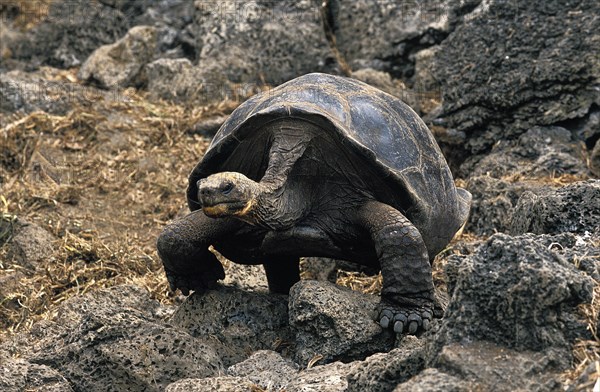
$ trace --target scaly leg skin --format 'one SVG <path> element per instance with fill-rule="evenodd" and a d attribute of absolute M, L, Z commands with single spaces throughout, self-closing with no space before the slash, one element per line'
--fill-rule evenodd
<path fill-rule="evenodd" d="M 270 293 L 288 294 L 291 287 L 300 280 L 299 267 L 299 259 L 293 257 L 289 258 L 281 257 L 282 258 L 269 259 L 264 263 L 264 267 L 266 274 Z"/>
<path fill-rule="evenodd" d="M 184 295 L 188 295 L 190 290 L 202 292 L 215 287 L 217 281 L 224 278 L 225 274 L 222 266 L 213 253 L 208 250 L 211 243 L 233 229 L 234 223 L 228 219 L 213 219 L 206 216 L 201 210 L 197 210 L 180 219 L 173 222 L 166 227 L 160 235 L 157 241 L 158 254 L 162 261 L 172 292 L 179 288 Z"/>
<path fill-rule="evenodd" d="M 432 273 L 427 250 L 420 234 L 416 227 L 399 211 L 383 203 L 373 201 L 365 204 L 359 212 L 359 218 L 362 225 L 369 231 L 380 263 L 383 280 L 382 296 L 377 319 L 382 327 L 386 329 L 391 328 L 397 333 L 403 333 L 414 334 L 428 329 L 433 316 L 433 296 L 434 290 L 432 278 Z"/>

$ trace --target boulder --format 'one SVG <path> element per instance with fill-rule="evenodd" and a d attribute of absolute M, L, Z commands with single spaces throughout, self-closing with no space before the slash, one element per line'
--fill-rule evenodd
<path fill-rule="evenodd" d="M 592 279 L 540 241 L 539 236 L 527 235 L 513 237 L 503 234 L 496 234 L 479 246 L 473 254 L 465 256 L 454 255 L 448 258 L 446 268 L 451 299 L 440 329 L 435 337 L 434 351 L 453 342 L 480 341 L 492 342 L 502 347 L 518 350 L 524 350 L 553 352 L 553 356 L 565 368 L 570 365 L 571 345 L 576 339 L 591 339 L 586 323 L 578 312 L 577 305 L 591 302 L 594 283 Z M 430 353 L 429 358 L 436 356 Z"/>
<path fill-rule="evenodd" d="M 590 180 L 582 182 L 576 182 L 560 188 L 534 192 L 527 192 L 522 194 L 515 208 L 510 227 L 512 233 L 517 234 L 528 232 L 537 233 L 558 233 L 567 232 L 583 234 L 587 233 L 600 236 L 600 184 L 600 180 Z"/>
<path fill-rule="evenodd" d="M 593 0 L 583 0 L 573 4 L 560 1 L 535 0 L 525 4 L 501 1 L 485 1 L 459 20 L 455 29 L 440 45 L 433 74 L 440 83 L 443 94 L 443 104 L 437 123 L 467 134 L 465 146 L 472 154 L 489 150 L 495 142 L 517 135 L 537 125 L 549 125 L 585 116 L 594 103 L 599 104 L 598 81 L 600 77 L 600 61 L 597 54 L 600 44 L 596 31 L 600 30 L 600 18 L 595 17 L 600 11 L 600 4 Z"/>
<path fill-rule="evenodd" d="M 336 46 L 351 68 L 356 69 L 368 67 L 388 72 L 398 78 L 411 78 L 414 73 L 415 54 L 420 50 L 438 44 L 447 36 L 449 29 L 447 14 L 449 5 L 447 1 L 440 2 L 431 0 L 416 2 L 371 1 L 366 0 L 352 1 L 334 0 L 328 2 L 330 26 L 334 33 Z"/>
<path fill-rule="evenodd" d="M 496 178 L 501 178 L 510 176 L 519 177 L 533 177 L 538 178 L 542 177 L 559 176 L 567 174 L 583 176 L 587 174 L 585 159 L 581 152 L 580 142 L 576 140 L 572 132 L 562 127 L 554 126 L 535 126 L 515 139 L 500 140 L 494 145 L 489 153 L 468 158 L 461 166 L 460 175 L 464 177 L 473 176 L 490 176 Z"/>
<path fill-rule="evenodd" d="M 159 316 L 166 312 L 159 303 L 151 299 L 148 291 L 134 286 L 119 286 L 69 299 L 56 310 L 56 315 L 52 320 L 39 322 L 19 341 L 9 344 L 5 349 L 16 352 L 32 363 L 49 366 L 61 373 L 76 390 L 95 391 L 161 391 L 169 384 L 182 378 L 205 377 L 213 376 L 224 370 L 219 354 L 212 346 L 164 323 Z"/>
<path fill-rule="evenodd" d="M 95 50 L 80 68 L 78 75 L 80 80 L 97 84 L 102 88 L 113 89 L 131 86 L 139 86 L 147 80 L 142 72 L 145 65 L 151 61 L 155 54 L 157 31 L 153 26 L 135 26 L 127 32 L 125 36 L 112 44 L 102 46 Z"/>
<path fill-rule="evenodd" d="M 556 359 L 546 353 L 512 350 L 502 346 L 484 342 L 446 345 L 435 362 L 435 367 L 445 373 L 453 375 L 464 380 L 460 385 L 467 385 L 476 386 L 483 390 L 489 390 L 509 392 L 517 390 L 530 391 L 551 391 L 562 390 L 561 385 L 558 381 L 558 370 L 562 366 L 557 366 Z"/>
<path fill-rule="evenodd" d="M 125 14 L 119 10 L 98 2 L 91 3 L 87 0 L 70 0 L 68 1 L 54 1 L 50 3 L 47 16 L 28 33 L 26 39 L 20 41 L 14 52 L 15 57 L 30 61 L 30 66 L 41 65 L 49 65 L 61 68 L 68 68 L 81 65 L 90 54 L 100 46 L 113 43 L 125 34 L 131 24 Z"/>
<path fill-rule="evenodd" d="M 282 343 L 294 341 L 288 323 L 288 296 L 257 292 L 245 291 L 232 287 L 221 286 L 217 289 L 203 294 L 197 293 L 192 294 L 177 310 L 170 321 L 174 325 L 187 331 L 194 337 L 210 337 L 212 342 L 219 346 L 219 352 L 226 366 L 230 366 L 246 359 L 250 353 L 260 350 L 272 350 Z"/>
<path fill-rule="evenodd" d="M 0 355 L 0 389 L 4 392 L 20 392 L 24 391 L 39 392 L 72 392 L 73 389 L 68 381 L 61 375 L 53 369 L 44 365 L 33 364 L 21 359 L 17 359 L 5 358 Z"/>
<path fill-rule="evenodd" d="M 0 114 L 12 114 L 16 112 L 29 113 L 40 110 L 55 115 L 66 115 L 75 105 L 89 103 L 97 99 L 105 97 L 105 92 L 90 86 L 85 87 L 71 81 L 60 80 L 57 69 L 44 67 L 40 72 L 27 73 L 19 70 L 15 70 L 5 73 L 0 73 Z M 9 117 L 0 118 L 0 126 L 4 126 Z"/>
<path fill-rule="evenodd" d="M 286 390 L 286 386 L 296 377 L 299 370 L 299 366 L 293 362 L 284 358 L 277 352 L 266 350 L 261 350 L 256 352 L 244 361 L 236 364 L 227 369 L 227 374 L 231 376 L 244 377 L 251 381 L 265 390 L 270 391 L 277 391 Z"/>
<path fill-rule="evenodd" d="M 201 70 L 210 74 L 223 74 L 227 80 L 237 83 L 263 83 L 277 85 L 296 77 L 310 72 L 325 71 L 334 63 L 322 26 L 319 4 L 311 0 L 293 1 L 288 0 L 273 2 L 244 2 L 230 0 L 218 2 L 197 1 L 194 23 L 194 35 L 197 40 L 197 61 Z"/>
<path fill-rule="evenodd" d="M 466 183 L 466 188 L 472 195 L 472 200 L 471 209 L 465 229 L 467 231 L 479 235 L 487 236 L 497 232 L 508 232 L 510 227 L 514 209 L 520 197 L 524 192 L 531 191 L 536 191 L 544 185 L 525 181 L 520 181 L 512 182 L 508 180 L 499 179 L 486 175 L 481 176 L 472 176 Z"/>
<path fill-rule="evenodd" d="M 407 336 L 402 339 L 401 346 L 387 353 L 379 353 L 371 356 L 360 362 L 354 362 L 351 371 L 347 374 L 348 384 L 347 392 L 360 392 L 364 391 L 377 392 L 381 392 L 392 391 L 396 385 L 405 381 L 416 375 L 424 368 L 425 362 L 424 340 L 421 340 L 413 336 Z"/>
<path fill-rule="evenodd" d="M 379 301 L 377 297 L 353 291 L 328 282 L 304 280 L 294 285 L 290 291 L 289 310 L 290 323 L 296 334 L 296 362 L 304 366 L 317 356 L 321 357 L 324 363 L 332 362 L 338 360 L 348 361 L 362 359 L 371 354 L 382 351 L 387 351 L 393 347 L 394 337 L 390 332 L 384 331 L 373 319 L 373 312 L 376 308 Z"/>
<path fill-rule="evenodd" d="M 348 383 L 346 377 L 353 365 L 340 362 L 335 362 L 328 364 L 309 368 L 298 373 L 294 379 L 286 387 L 286 392 L 343 392 L 347 391 Z"/>
<path fill-rule="evenodd" d="M 32 270 L 42 263 L 46 261 L 54 255 L 56 238 L 50 233 L 35 223 L 18 219 L 13 223 L 11 239 L 8 246 L 8 259 L 10 263 Z"/>
<path fill-rule="evenodd" d="M 200 67 L 193 66 L 189 60 L 184 58 L 174 59 L 162 58 L 148 64 L 145 69 L 148 81 L 147 88 L 151 99 L 163 99 L 178 103 L 199 104 L 205 104 L 218 101 L 235 96 L 240 91 L 242 96 L 248 95 L 243 90 L 243 85 L 239 91 L 232 85 L 218 69 L 214 72 Z"/>
<path fill-rule="evenodd" d="M 433 368 L 428 368 L 409 380 L 401 384 L 397 385 L 393 392 L 461 392 L 482 391 L 486 390 L 481 385 L 471 382 L 465 381 L 458 377 L 453 376 Z"/>

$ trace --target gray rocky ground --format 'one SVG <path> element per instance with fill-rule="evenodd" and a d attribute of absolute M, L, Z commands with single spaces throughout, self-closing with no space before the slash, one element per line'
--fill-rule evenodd
<path fill-rule="evenodd" d="M 0 337 L 0 391 L 438 391 L 591 390 L 599 375 L 600 215 L 600 4 L 592 0 L 511 2 L 492 0 L 400 2 L 343 1 L 213 2 L 179 0 L 56 0 L 32 9 L 27 1 L 0 1 L 0 207 L 0 324 L 7 330 Z M 307 260 L 304 275 L 322 280 L 302 280 L 285 296 L 268 294 L 261 267 L 226 264 L 227 279 L 221 288 L 185 298 L 165 294 L 166 283 L 146 284 L 154 274 L 164 281 L 153 247 L 160 226 L 182 213 L 184 177 L 201 154 L 206 143 L 231 112 L 231 102 L 309 72 L 327 72 L 355 77 L 402 98 L 424 117 L 442 147 L 458 182 L 473 194 L 471 214 L 463 232 L 435 261 L 436 281 L 448 298 L 443 318 L 432 322 L 431 330 L 419 336 L 396 337 L 371 320 L 377 299 L 372 290 L 352 291 L 329 282 L 340 262 Z M 80 163 L 68 175 L 47 172 L 52 186 L 30 181 L 57 159 L 46 159 L 48 150 Z M 124 178 L 121 189 L 109 188 L 106 181 L 128 158 L 124 152 L 138 149 L 144 156 Z M 109 172 L 91 178 L 85 155 L 104 154 Z M 25 305 L 32 299 L 14 294 L 22 285 L 40 285 L 36 310 Z M 115 236 L 110 254 L 81 244 Z M 147 248 L 133 254 L 117 250 L 142 237 Z M 177 113 L 159 134 L 152 133 L 174 107 Z M 76 269 L 102 272 L 84 280 L 72 276 Z M 54 265 L 75 266 L 67 276 L 54 276 Z M 117 214 L 136 218 L 115 225 Z M 148 179 L 149 186 L 123 192 Z M 155 226 L 135 230 L 151 220 Z M 192 120 L 178 123 L 189 112 Z M 52 139 L 59 133 L 68 142 Z"/>

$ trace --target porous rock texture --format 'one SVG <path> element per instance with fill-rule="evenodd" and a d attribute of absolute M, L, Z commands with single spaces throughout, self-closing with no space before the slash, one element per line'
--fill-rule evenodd
<path fill-rule="evenodd" d="M 517 234 L 529 232 L 534 233 L 562 233 L 567 232 L 600 236 L 600 180 L 587 180 L 589 181 L 576 183 L 557 189 L 548 189 L 535 193 L 530 191 L 522 194 L 515 208 L 515 212 L 511 222 L 511 232 Z"/>
<path fill-rule="evenodd" d="M 290 291 L 289 315 L 290 323 L 296 334 L 296 361 L 304 366 L 313 358 L 319 354 L 326 363 L 335 360 L 347 360 L 361 359 L 370 354 L 380 351 L 384 351 L 392 347 L 394 338 L 388 331 L 383 331 L 379 325 L 373 322 L 373 313 L 377 305 L 377 298 L 336 286 L 331 283 L 309 280 L 295 284 Z"/>
<path fill-rule="evenodd" d="M 40 16 L 43 20 L 27 33 L 26 39 L 19 42 L 14 49 L 15 57 L 29 62 L 29 66 L 44 65 L 49 65 L 61 68 L 67 68 L 81 65 L 92 52 L 102 45 L 113 43 L 124 35 L 129 27 L 129 21 L 124 13 L 119 10 L 98 2 L 90 2 L 86 0 L 53 1 L 49 6 L 48 15 L 44 17 Z M 39 7 L 45 7 L 40 1 Z"/>
<path fill-rule="evenodd" d="M 29 333 L 12 342 L 4 344 L 2 348 L 13 355 L 17 354 L 33 364 L 44 365 L 57 371 L 66 378 L 75 390 L 96 391 L 160 391 L 170 383 L 185 377 L 209 377 L 225 371 L 217 350 L 208 343 L 190 336 L 184 332 L 164 323 L 161 316 L 169 311 L 149 298 L 148 291 L 134 286 L 118 286 L 67 301 L 58 309 L 54 319 L 38 323 Z"/>
<path fill-rule="evenodd" d="M 103 88 L 111 88 L 126 87 L 131 85 L 138 86 L 146 82 L 145 76 L 142 72 L 146 64 L 154 57 L 156 49 L 157 32 L 155 28 L 150 26 L 135 26 L 127 32 L 125 36 L 113 44 L 101 46 L 90 55 L 79 70 L 78 77 L 83 81 L 94 83 Z"/>
<path fill-rule="evenodd" d="M 600 39 L 596 31 L 600 30 L 600 20 L 597 16 L 600 5 L 595 0 L 583 0 L 571 2 L 537 0 L 528 2 L 482 1 L 442 43 L 436 58 L 433 74 L 440 83 L 443 94 L 443 103 L 438 123 L 466 134 L 466 149 L 473 153 L 485 152 L 497 141 L 520 133 L 536 125 L 549 125 L 584 116 L 599 99 L 598 86 L 600 75 L 600 58 L 596 55 L 600 49 Z"/>
<path fill-rule="evenodd" d="M 170 321 L 174 325 L 186 331 L 194 337 L 210 337 L 219 348 L 219 353 L 225 365 L 230 366 L 247 358 L 248 354 L 258 350 L 269 350 L 275 348 L 278 342 L 292 341 L 292 336 L 288 324 L 288 314 L 287 297 L 282 295 L 273 295 L 266 293 L 244 291 L 231 287 L 220 287 L 219 289 L 203 294 L 192 294 L 177 310 Z"/>
<path fill-rule="evenodd" d="M 55 370 L 45 365 L 34 364 L 20 359 L 16 359 L 0 356 L 0 389 L 4 392 L 20 392 L 24 391 L 39 392 L 72 392 L 73 390 L 67 380 L 59 373 Z"/>
<path fill-rule="evenodd" d="M 17 219 L 12 225 L 7 257 L 8 262 L 30 270 L 34 269 L 54 254 L 56 238 L 50 233 L 35 223 Z"/>
<path fill-rule="evenodd" d="M 242 2 L 229 0 L 217 2 L 196 2 L 194 35 L 199 40 L 197 58 L 199 67 L 205 72 L 213 73 L 218 72 L 224 73 L 227 79 L 236 83 L 248 83 L 265 82 L 269 84 L 276 85 L 306 73 L 326 70 L 332 56 L 323 30 L 319 7 L 316 2 L 310 0 L 266 2 Z"/>
<path fill-rule="evenodd" d="M 450 256 L 446 268 L 451 299 L 440 330 L 435 338 L 438 347 L 456 342 L 483 340 L 517 350 L 550 351 L 562 367 L 568 367 L 572 343 L 577 338 L 589 338 L 585 321 L 575 308 L 578 304 L 591 301 L 594 281 L 541 242 L 537 236 L 531 234 L 513 237 L 503 234 L 495 234 L 484 243 L 470 256 Z"/>

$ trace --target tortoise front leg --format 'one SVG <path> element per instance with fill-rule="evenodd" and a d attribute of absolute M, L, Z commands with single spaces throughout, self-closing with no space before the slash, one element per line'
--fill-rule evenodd
<path fill-rule="evenodd" d="M 157 247 L 159 256 L 163 264 L 170 286 L 171 290 L 180 289 L 184 295 L 188 295 L 190 290 L 202 291 L 215 286 L 217 280 L 225 278 L 225 274 L 222 266 L 213 253 L 208 250 L 211 244 L 225 235 L 233 231 L 238 223 L 231 219 L 214 219 L 207 217 L 201 210 L 197 210 L 171 223 L 162 231 L 157 240 Z"/>
<path fill-rule="evenodd" d="M 264 262 L 264 267 L 270 292 L 288 295 L 291 287 L 300 280 L 299 265 L 299 260 L 297 257 L 283 256 L 275 258 L 271 257 Z"/>
<path fill-rule="evenodd" d="M 388 205 L 374 201 L 365 204 L 359 211 L 359 222 L 370 233 L 380 265 L 383 279 L 383 285 L 378 320 L 382 328 L 392 328 L 397 333 L 407 332 L 413 334 L 420 330 L 427 330 L 433 315 L 433 297 L 434 289 L 432 277 L 432 272 L 427 250 L 420 233 L 414 225 L 401 213 Z"/>

